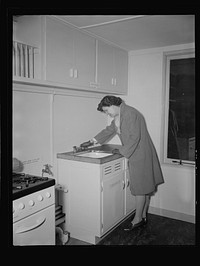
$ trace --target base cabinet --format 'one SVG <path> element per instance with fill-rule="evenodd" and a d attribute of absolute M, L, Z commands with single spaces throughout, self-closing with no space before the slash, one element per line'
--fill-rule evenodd
<path fill-rule="evenodd" d="M 98 243 L 103 237 L 106 234 L 115 226 L 134 210 L 135 205 L 130 203 L 127 205 L 126 200 L 129 199 L 127 192 L 129 188 L 126 185 L 125 158 L 121 158 L 101 165 L 77 161 L 62 159 L 58 159 L 58 182 L 63 188 L 63 192 L 60 198 L 60 203 L 63 207 L 63 211 L 66 215 L 65 230 L 69 232 L 71 237 L 94 244 Z M 126 210 L 126 206 L 130 206 L 128 210 Z"/>
<path fill-rule="evenodd" d="M 125 191 L 125 215 L 128 215 L 131 211 L 132 213 L 132 210 L 136 208 L 135 196 L 132 195 L 130 190 L 129 171 L 127 168 L 125 171 L 125 182 L 126 186 Z"/>
<path fill-rule="evenodd" d="M 117 160 L 112 163 L 113 164 L 109 163 L 107 164 L 103 167 L 102 182 L 102 195 L 101 193 L 102 202 L 101 206 L 102 214 L 101 221 L 102 219 L 102 233 L 106 232 L 122 219 L 124 216 L 124 201 L 125 197 L 124 190 L 125 188 L 124 177 L 123 160 Z"/>

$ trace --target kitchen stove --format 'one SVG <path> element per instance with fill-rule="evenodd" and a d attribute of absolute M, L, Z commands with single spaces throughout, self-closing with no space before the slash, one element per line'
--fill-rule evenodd
<path fill-rule="evenodd" d="M 27 174 L 23 173 L 13 173 L 12 175 L 13 179 L 12 180 L 13 200 L 27 195 L 42 189 L 55 185 L 55 180 L 51 178 L 32 175 Z"/>
<path fill-rule="evenodd" d="M 55 245 L 55 180 L 51 178 L 37 176 L 21 173 L 13 173 L 13 240 L 13 245 Z"/>

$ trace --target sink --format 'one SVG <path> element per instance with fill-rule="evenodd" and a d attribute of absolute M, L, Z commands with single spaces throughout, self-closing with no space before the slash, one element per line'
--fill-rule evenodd
<path fill-rule="evenodd" d="M 87 151 L 87 152 L 76 154 L 76 156 L 86 157 L 95 158 L 101 158 L 106 157 L 112 155 L 112 153 L 110 153 L 99 151 Z"/>

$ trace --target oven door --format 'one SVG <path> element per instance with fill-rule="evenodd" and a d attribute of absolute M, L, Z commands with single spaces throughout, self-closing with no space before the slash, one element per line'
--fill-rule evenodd
<path fill-rule="evenodd" d="M 27 217 L 13 224 L 13 245 L 25 246 L 26 245 L 55 245 L 55 205 L 51 205 L 51 206 L 46 208 Z"/>

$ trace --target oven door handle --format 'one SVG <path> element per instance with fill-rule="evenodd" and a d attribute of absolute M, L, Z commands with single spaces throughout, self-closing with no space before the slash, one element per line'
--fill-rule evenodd
<path fill-rule="evenodd" d="M 24 233 L 35 229 L 41 226 L 46 220 L 45 216 L 44 218 L 40 218 L 36 220 L 36 224 L 33 225 L 28 227 L 22 226 L 17 229 L 15 233 L 18 234 Z"/>

